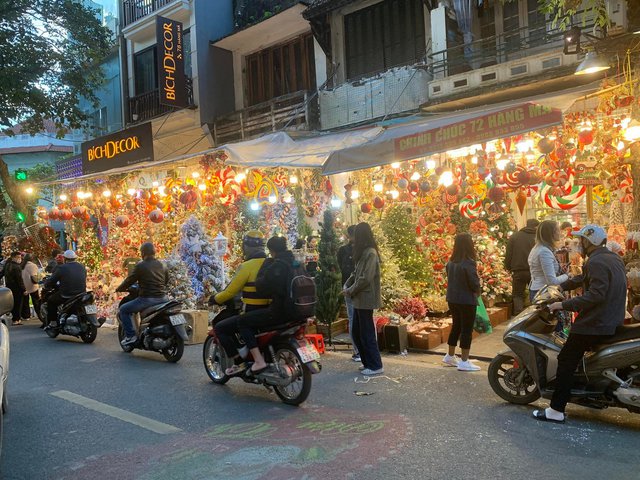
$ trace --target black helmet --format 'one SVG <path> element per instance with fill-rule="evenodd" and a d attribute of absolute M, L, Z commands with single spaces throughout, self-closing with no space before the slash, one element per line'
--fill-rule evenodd
<path fill-rule="evenodd" d="M 141 245 L 140 249 L 141 257 L 144 258 L 148 256 L 155 256 L 156 252 L 154 245 L 150 242 L 146 242 Z"/>

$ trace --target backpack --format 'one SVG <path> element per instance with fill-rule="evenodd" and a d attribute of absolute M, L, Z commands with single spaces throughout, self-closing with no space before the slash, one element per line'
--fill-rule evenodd
<path fill-rule="evenodd" d="M 315 309 L 317 301 L 316 290 L 314 279 L 308 275 L 306 271 L 299 261 L 295 261 L 290 268 L 289 274 L 287 282 L 288 287 L 287 298 L 287 312 L 290 317 L 297 320 L 315 316 Z"/>

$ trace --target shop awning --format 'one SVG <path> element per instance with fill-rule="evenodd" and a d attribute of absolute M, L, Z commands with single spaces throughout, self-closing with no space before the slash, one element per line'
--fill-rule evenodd
<path fill-rule="evenodd" d="M 390 164 L 394 162 L 418 158 L 496 139 L 515 135 L 560 124 L 562 123 L 562 112 L 570 107 L 586 90 L 582 88 L 573 92 L 511 102 L 489 107 L 485 106 L 452 113 L 441 114 L 415 122 L 388 127 L 374 139 L 356 147 L 349 148 L 332 153 L 323 167 L 323 174 L 327 175 Z"/>

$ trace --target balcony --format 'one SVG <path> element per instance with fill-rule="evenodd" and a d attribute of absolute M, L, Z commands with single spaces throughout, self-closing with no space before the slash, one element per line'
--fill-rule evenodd
<path fill-rule="evenodd" d="M 294 129 L 312 129 L 315 124 L 317 105 L 309 100 L 309 91 L 300 91 L 294 93 L 274 98 L 270 100 L 216 119 L 212 124 L 212 128 L 215 145 L 221 145 L 232 142 L 252 138 L 264 133 L 273 132 L 287 128 Z"/>
<path fill-rule="evenodd" d="M 129 108 L 127 124 L 133 124 L 138 123 L 158 117 L 175 110 L 175 107 L 160 104 L 159 97 L 159 88 L 128 99 Z M 188 107 L 189 108 L 194 106 L 192 79 L 188 77 L 186 79 L 187 101 Z"/>
<path fill-rule="evenodd" d="M 123 27 L 129 25 L 153 13 L 157 10 L 165 6 L 174 1 L 175 0 L 123 0 Z"/>
<path fill-rule="evenodd" d="M 299 3 L 299 0 L 236 0 L 236 6 L 234 14 L 234 26 L 236 30 L 240 30 L 269 18 Z"/>

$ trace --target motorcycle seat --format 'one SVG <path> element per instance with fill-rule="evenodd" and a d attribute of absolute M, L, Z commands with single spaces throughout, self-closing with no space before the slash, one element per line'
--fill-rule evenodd
<path fill-rule="evenodd" d="M 605 339 L 598 344 L 601 345 L 608 345 L 628 340 L 640 339 L 640 324 L 636 325 L 624 325 L 617 327 L 616 331 L 614 335 Z"/>
<path fill-rule="evenodd" d="M 281 330 L 286 330 L 294 326 L 299 325 L 304 322 L 297 322 L 288 322 L 279 324 L 269 325 L 257 328 L 257 334 L 261 334 L 274 331 Z"/>
<path fill-rule="evenodd" d="M 140 314 L 141 318 L 143 318 L 162 309 L 172 302 L 173 301 L 168 301 L 155 305 L 154 305 L 143 310 Z"/>
<path fill-rule="evenodd" d="M 87 291 L 87 292 L 80 293 L 75 295 L 74 296 L 69 298 L 65 298 L 65 302 L 62 306 L 63 309 L 69 306 L 77 301 L 86 295 L 91 293 L 91 291 Z"/>

